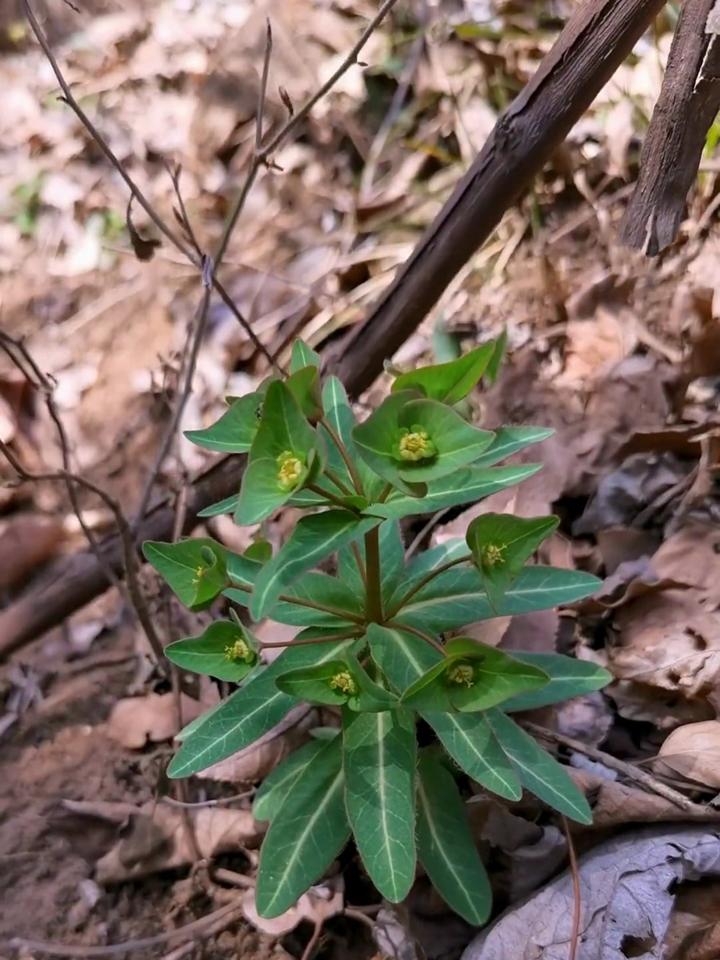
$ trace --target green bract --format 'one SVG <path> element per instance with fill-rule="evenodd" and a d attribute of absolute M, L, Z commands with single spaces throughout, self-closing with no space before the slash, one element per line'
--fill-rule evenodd
<path fill-rule="evenodd" d="M 285 504 L 306 511 L 276 552 L 262 536 L 241 556 L 208 539 L 144 544 L 145 555 L 185 605 L 200 610 L 214 602 L 223 615 L 199 635 L 169 644 L 167 655 L 179 668 L 241 684 L 230 696 L 179 733 L 180 746 L 167 771 L 174 778 L 198 773 L 263 738 L 301 702 L 324 706 L 325 727 L 273 771 L 256 793 L 254 815 L 270 824 L 261 852 L 256 894 L 258 913 L 270 918 L 285 912 L 308 887 L 319 880 L 352 835 L 366 872 L 385 899 L 397 902 L 410 892 L 419 862 L 448 905 L 470 923 L 483 924 L 492 909 L 489 883 L 464 812 L 471 780 L 505 800 L 518 800 L 526 788 L 555 810 L 585 824 L 591 818 L 587 802 L 561 765 L 508 715 L 602 688 L 611 678 L 602 668 L 567 656 L 500 650 L 449 632 L 494 616 L 513 616 L 572 602 L 592 593 L 598 581 L 586 573 L 537 565 L 532 555 L 559 523 L 556 517 L 525 518 L 486 513 L 471 522 L 466 538 L 415 554 L 409 561 L 399 520 L 469 503 L 522 481 L 539 468 L 532 464 L 502 464 L 503 459 L 550 435 L 539 427 L 502 427 L 490 433 L 465 419 L 477 381 L 495 376 L 504 344 L 496 340 L 454 361 L 401 374 L 382 404 L 358 426 L 342 385 L 333 376 L 320 384 L 319 357 L 302 342 L 294 345 L 288 379 L 270 379 L 256 393 L 235 400 L 216 425 L 187 435 L 199 445 L 228 453 L 249 451 L 239 495 L 205 510 L 205 516 L 231 511 L 239 523 L 259 523 Z M 265 644 L 286 647 L 266 665 L 262 646 L 244 624 L 268 618 Z M 298 627 L 293 641 L 273 639 L 272 622 Z"/>

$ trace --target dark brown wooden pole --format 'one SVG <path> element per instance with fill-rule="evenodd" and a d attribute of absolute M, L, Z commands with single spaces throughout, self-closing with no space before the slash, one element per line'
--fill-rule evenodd
<path fill-rule="evenodd" d="M 457 272 L 476 251 L 615 70 L 663 4 L 663 0 L 587 0 L 572 17 L 533 78 L 498 122 L 486 145 L 385 295 L 365 321 L 356 327 L 327 365 L 340 374 L 352 396 L 358 396 L 381 373 L 384 359 L 391 356 L 426 315 Z M 77 610 L 107 588 L 107 582 L 92 553 L 82 553 L 65 560 L 54 576 L 33 588 L 0 615 L 0 658 L 8 655 Z M 187 514 L 187 529 L 196 522 L 197 512 L 239 490 L 243 462 L 237 458 L 225 458 L 192 485 Z M 139 529 L 139 539 L 168 539 L 174 527 L 174 510 L 162 503 L 151 512 Z M 123 573 L 121 546 L 118 537 L 109 537 L 103 545 L 107 561 L 116 573 Z"/>
<path fill-rule="evenodd" d="M 393 282 L 365 320 L 356 325 L 334 353 L 328 366 L 343 378 L 353 375 L 361 390 L 369 386 L 378 373 L 377 357 L 392 355 L 435 304 L 449 283 L 488 237 L 506 211 L 536 175 L 663 6 L 663 0 L 586 0 L 575 12 L 533 78 L 499 120 L 484 147 Z"/>
<path fill-rule="evenodd" d="M 720 0 L 685 0 L 680 13 L 661 90 L 643 146 L 641 155 L 640 174 L 620 229 L 621 241 L 653 256 L 672 243 L 686 214 L 687 196 L 696 178 L 707 134 L 720 108 Z"/>

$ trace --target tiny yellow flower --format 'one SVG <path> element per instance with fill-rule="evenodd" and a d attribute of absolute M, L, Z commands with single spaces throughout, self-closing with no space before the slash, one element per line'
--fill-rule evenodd
<path fill-rule="evenodd" d="M 489 544 L 482 549 L 482 560 L 487 566 L 491 567 L 496 565 L 502 561 L 506 547 L 505 545 Z"/>
<path fill-rule="evenodd" d="M 415 462 L 434 457 L 437 453 L 437 448 L 425 430 L 418 426 L 413 426 L 412 430 L 405 430 L 399 440 L 399 458 L 405 460 Z"/>
<path fill-rule="evenodd" d="M 349 671 L 345 670 L 337 673 L 330 680 L 330 686 L 331 688 L 349 696 L 356 694 L 357 690 L 357 685 Z"/>
<path fill-rule="evenodd" d="M 278 469 L 277 479 L 278 485 L 282 490 L 287 491 L 293 490 L 299 483 L 303 470 L 304 464 L 300 458 L 290 451 L 285 451 L 277 457 Z"/>
<path fill-rule="evenodd" d="M 204 565 L 199 565 L 195 570 L 195 575 L 192 580 L 192 584 L 198 586 L 203 576 L 207 569 Z"/>
<path fill-rule="evenodd" d="M 244 639 L 239 638 L 231 644 L 226 645 L 224 651 L 224 658 L 229 661 L 238 663 L 239 662 L 250 663 L 254 658 L 254 653 Z"/>
<path fill-rule="evenodd" d="M 447 675 L 448 680 L 455 685 L 462 686 L 469 688 L 473 686 L 475 682 L 474 670 L 471 664 L 466 662 L 460 662 L 455 664 L 448 670 Z"/>

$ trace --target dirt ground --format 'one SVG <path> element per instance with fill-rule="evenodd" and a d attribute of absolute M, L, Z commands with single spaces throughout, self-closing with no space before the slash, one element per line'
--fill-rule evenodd
<path fill-rule="evenodd" d="M 601 595 L 570 610 L 476 625 L 484 639 L 514 649 L 571 652 L 607 666 L 615 680 L 606 693 L 571 702 L 543 720 L 565 736 L 646 770 L 702 805 L 717 795 L 720 535 L 717 487 L 720 371 L 720 242 L 715 145 L 710 142 L 679 241 L 652 261 L 619 246 L 616 231 L 637 172 L 639 147 L 668 55 L 670 22 L 663 18 L 603 93 L 523 201 L 514 206 L 441 303 L 392 360 L 401 367 L 508 332 L 508 362 L 496 386 L 475 401 L 485 424 L 537 423 L 557 430 L 538 455 L 546 468 L 512 495 L 499 494 L 493 508 L 529 516 L 555 511 L 562 523 L 540 559 L 603 576 Z M 0 668 L 0 956 L 20 960 L 49 955 L 32 940 L 84 947 L 131 943 L 120 955 L 174 959 L 302 957 L 327 902 L 338 896 L 345 909 L 324 924 L 315 957 L 360 960 L 377 956 L 378 901 L 349 849 L 311 902 L 276 926 L 257 920 L 248 906 L 262 830 L 249 813 L 253 786 L 307 733 L 301 723 L 228 772 L 173 787 L 164 775 L 176 731 L 219 696 L 211 683 L 183 696 L 153 669 L 146 639 L 112 589 L 43 636 L 21 647 Z M 347 74 L 253 189 L 224 266 L 227 285 L 268 349 L 284 354 L 296 334 L 322 349 L 363 313 L 390 280 L 486 136 L 498 112 L 535 68 L 572 4 L 457 3 L 432 10 L 424 48 L 415 11 L 400 12 L 372 38 L 363 55 L 368 65 Z M 183 346 L 202 289 L 197 273 L 166 243 L 148 263 L 136 259 L 127 225 L 125 188 L 68 109 L 55 100 L 55 81 L 12 1 L 0 4 L 0 73 L 6 93 L 0 128 L 5 153 L 0 160 L 0 330 L 24 340 L 40 368 L 51 376 L 76 469 L 134 511 L 177 393 Z M 162 1 L 152 6 L 100 2 L 74 13 L 59 0 L 36 5 L 76 95 L 162 211 L 178 204 L 166 164 L 182 163 L 181 194 L 204 245 L 215 243 L 253 148 L 255 106 L 267 13 L 275 36 L 267 120 L 276 130 L 291 103 L 300 104 L 350 48 L 373 3 Z M 0 612 L 55 575 L 86 543 L 62 484 L 18 484 L 5 461 L 0 463 Z M 565 837 L 546 810 L 527 802 L 499 810 L 484 798 L 474 806 L 474 825 L 493 879 L 498 915 L 545 886 L 566 864 Z M 181 430 L 213 422 L 228 396 L 249 391 L 265 375 L 268 365 L 224 306 L 213 304 Z M 671 825 L 678 809 L 624 778 L 608 780 L 574 748 L 559 751 L 593 799 L 597 827 L 575 838 L 581 853 L 637 824 Z M 60 465 L 57 429 L 39 395 L 0 353 L 0 436 L 29 470 L 54 470 Z M 473 934 L 419 880 L 403 919 L 429 959 L 457 958 Z M 679 900 L 667 936 L 667 958 L 711 960 L 718 935 L 715 880 L 699 880 L 697 906 Z M 163 643 L 194 630 L 199 621 L 168 599 L 154 576 L 144 570 L 142 582 Z M 172 497 L 213 459 L 181 438 L 162 467 L 158 492 Z M 458 510 L 436 519 L 428 543 L 463 534 L 473 513 Z M 83 492 L 83 518 L 98 535 L 113 527 L 107 506 Z M 236 550 L 248 544 L 228 519 L 198 526 Z M 142 947 L 132 943 L 196 922 L 187 935 Z M 137 209 L 134 225 L 145 238 L 157 232 Z M 281 517 L 266 532 L 277 543 L 288 529 Z M 389 379 L 381 376 L 368 396 L 381 397 Z M 407 95 L 398 110 L 392 96 L 405 86 Z M 406 528 L 408 543 L 423 525 Z"/>

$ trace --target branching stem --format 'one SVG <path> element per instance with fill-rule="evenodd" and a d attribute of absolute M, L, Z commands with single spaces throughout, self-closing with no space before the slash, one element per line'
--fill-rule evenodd
<path fill-rule="evenodd" d="M 408 591 L 401 598 L 393 607 L 388 616 L 393 617 L 419 592 L 429 583 L 446 571 L 458 565 L 472 560 L 472 555 L 468 554 L 450 561 L 448 561 L 435 568 L 424 577 Z"/>

